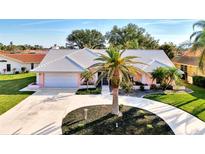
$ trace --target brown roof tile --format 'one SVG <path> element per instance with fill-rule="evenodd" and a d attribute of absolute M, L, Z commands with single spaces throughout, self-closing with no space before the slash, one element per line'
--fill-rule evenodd
<path fill-rule="evenodd" d="M 0 53 L 0 55 L 16 60 L 24 63 L 40 63 L 42 61 L 46 54 L 10 54 Z"/>
<path fill-rule="evenodd" d="M 184 56 L 179 56 L 181 57 L 176 57 L 171 60 L 175 63 L 178 63 L 190 65 L 197 66 L 199 65 L 199 57 Z"/>

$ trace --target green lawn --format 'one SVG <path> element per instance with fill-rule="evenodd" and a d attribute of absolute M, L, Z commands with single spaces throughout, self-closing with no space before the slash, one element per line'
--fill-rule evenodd
<path fill-rule="evenodd" d="M 34 92 L 19 92 L 19 90 L 25 87 L 29 84 L 35 81 L 35 73 L 23 73 L 25 74 L 7 75 L 0 75 L 0 115 L 7 111 L 8 110 L 13 107 L 27 97 L 33 93 Z"/>
<path fill-rule="evenodd" d="M 182 109 L 188 112 L 204 121 L 205 121 L 205 89 L 189 84 L 184 83 L 185 86 L 193 90 L 194 92 L 190 94 L 187 93 L 183 94 L 153 94 L 145 96 L 145 98 L 146 98 L 158 101 L 172 105 Z"/>

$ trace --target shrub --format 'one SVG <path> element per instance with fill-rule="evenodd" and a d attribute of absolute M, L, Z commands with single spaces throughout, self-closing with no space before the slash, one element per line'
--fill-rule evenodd
<path fill-rule="evenodd" d="M 19 71 L 16 71 L 15 74 L 19 74 Z"/>
<path fill-rule="evenodd" d="M 130 93 L 133 88 L 133 84 L 130 82 L 123 82 L 121 83 L 121 87 L 126 93 Z"/>
<path fill-rule="evenodd" d="M 164 83 L 160 85 L 160 88 L 163 90 L 173 90 L 173 86 L 172 85 L 168 85 L 165 83 Z"/>
<path fill-rule="evenodd" d="M 89 89 L 85 88 L 83 89 L 78 89 L 76 93 L 76 95 L 82 95 L 95 94 L 101 94 L 101 89 L 99 88 L 87 88 Z"/>
<path fill-rule="evenodd" d="M 198 86 L 201 87 L 205 88 L 205 77 L 199 76 L 193 76 L 193 84 Z"/>
<path fill-rule="evenodd" d="M 125 105 L 121 104 L 119 106 L 119 110 L 122 111 L 122 110 L 124 106 Z"/>
<path fill-rule="evenodd" d="M 14 75 L 16 71 L 16 68 L 14 68 L 12 69 L 13 73 Z"/>
<path fill-rule="evenodd" d="M 135 81 L 135 85 L 142 85 L 144 84 L 138 81 Z"/>
<path fill-rule="evenodd" d="M 158 89 L 156 85 L 157 84 L 151 84 L 150 89 L 157 90 Z"/>
<path fill-rule="evenodd" d="M 5 74 L 7 70 L 5 69 L 3 69 L 4 74 Z"/>
<path fill-rule="evenodd" d="M 21 67 L 21 71 L 24 73 L 26 71 L 26 67 Z"/>
<path fill-rule="evenodd" d="M 146 90 L 144 89 L 144 85 L 141 85 L 140 88 L 141 92 L 142 91 Z"/>

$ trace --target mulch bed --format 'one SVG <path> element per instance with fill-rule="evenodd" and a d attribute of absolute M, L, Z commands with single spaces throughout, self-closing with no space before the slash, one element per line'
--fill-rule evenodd
<path fill-rule="evenodd" d="M 91 106 L 77 109 L 67 114 L 62 123 L 62 133 L 65 135 L 75 134 L 84 135 L 174 135 L 174 134 L 170 127 L 160 118 L 154 114 L 145 110 L 133 107 L 127 106 L 121 106 L 120 109 L 124 116 L 120 117 L 111 114 L 111 105 L 98 105 L 96 106 Z M 88 113 L 87 120 L 84 119 L 84 108 L 88 109 Z"/>

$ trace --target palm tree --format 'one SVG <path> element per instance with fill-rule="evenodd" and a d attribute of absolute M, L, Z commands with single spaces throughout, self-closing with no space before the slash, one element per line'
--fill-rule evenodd
<path fill-rule="evenodd" d="M 170 86 L 173 81 L 175 81 L 179 80 L 182 76 L 181 72 L 176 68 L 174 67 L 159 67 L 153 71 L 152 74 L 152 79 L 155 80 L 160 81 L 160 83 L 163 88 L 163 90 L 165 90 Z"/>
<path fill-rule="evenodd" d="M 122 57 L 122 54 L 126 51 L 120 51 L 115 48 L 111 48 L 107 50 L 106 51 L 107 54 L 100 54 L 100 57 L 99 57 L 94 60 L 98 61 L 98 62 L 90 67 L 96 71 L 93 73 L 101 72 L 96 84 L 97 84 L 105 77 L 107 77 L 111 84 L 113 98 L 112 103 L 112 113 L 116 115 L 121 116 L 121 111 L 120 113 L 119 108 L 118 97 L 119 87 L 123 78 L 123 82 L 130 82 L 131 80 L 130 76 L 133 75 L 142 70 L 140 70 L 133 66 L 133 64 L 140 63 L 138 64 L 143 64 L 143 63 L 135 61 L 136 58 L 139 58 L 135 56 L 130 56 Z"/>
<path fill-rule="evenodd" d="M 167 87 L 166 88 L 174 81 L 178 81 L 180 78 L 181 80 L 182 74 L 177 68 L 173 67 L 169 67 L 166 75 Z"/>
<path fill-rule="evenodd" d="M 84 79 L 87 85 L 87 91 L 88 89 L 88 84 L 90 80 L 93 80 L 93 73 L 91 71 L 87 70 L 85 70 L 85 71 L 81 73 L 81 80 L 83 80 Z"/>
<path fill-rule="evenodd" d="M 167 68 L 165 67 L 159 67 L 157 68 L 151 73 L 153 81 L 155 80 L 159 82 L 160 84 L 164 84 L 162 83 L 164 82 L 167 71 Z"/>
<path fill-rule="evenodd" d="M 193 25 L 193 29 L 195 29 L 195 27 L 198 27 L 200 30 L 193 32 L 194 33 L 190 36 L 190 40 L 192 40 L 194 41 L 190 43 L 192 43 L 192 50 L 196 51 L 198 48 L 201 52 L 200 60 L 199 63 L 199 67 L 203 70 L 201 71 L 205 71 L 205 20 L 202 20 L 197 22 Z"/>

